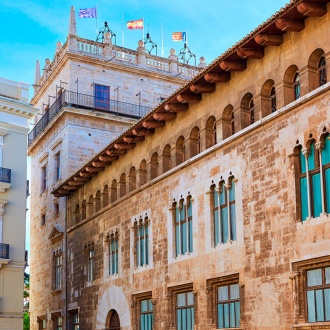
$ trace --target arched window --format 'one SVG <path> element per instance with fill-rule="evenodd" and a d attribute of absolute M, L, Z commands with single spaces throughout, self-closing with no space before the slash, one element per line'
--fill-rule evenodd
<path fill-rule="evenodd" d="M 185 161 L 185 151 L 184 142 L 184 138 L 185 137 L 181 136 L 177 139 L 176 146 L 176 165 L 178 165 Z"/>
<path fill-rule="evenodd" d="M 114 310 L 112 310 L 109 322 L 109 330 L 119 330 L 121 329 L 120 325 L 120 321 L 118 313 Z"/>
<path fill-rule="evenodd" d="M 96 194 L 95 201 L 94 199 L 95 208 L 95 212 L 98 212 L 101 208 L 101 193 L 99 189 Z"/>
<path fill-rule="evenodd" d="M 251 99 L 249 105 L 249 114 L 250 124 L 253 124 L 255 122 L 255 118 L 254 105 L 253 99 Z"/>
<path fill-rule="evenodd" d="M 200 152 L 200 131 L 198 127 L 197 126 L 193 128 L 190 134 L 189 146 L 190 150 L 190 157 L 192 157 L 196 155 Z"/>
<path fill-rule="evenodd" d="M 81 211 L 82 217 L 81 216 L 82 220 L 86 219 L 86 200 L 83 200 L 82 205 Z"/>
<path fill-rule="evenodd" d="M 205 130 L 205 145 L 206 149 L 211 147 L 217 143 L 216 128 L 216 120 L 214 116 L 210 116 L 212 117 L 209 117 L 206 123 Z"/>
<path fill-rule="evenodd" d="M 158 175 L 158 153 L 154 152 L 151 158 L 150 169 L 150 178 L 151 180 L 157 177 Z"/>
<path fill-rule="evenodd" d="M 235 133 L 235 121 L 234 112 L 232 112 L 231 115 L 230 123 L 231 131 L 231 135 L 234 135 Z"/>
<path fill-rule="evenodd" d="M 273 113 L 277 110 L 276 103 L 276 93 L 274 85 L 271 90 L 270 99 L 271 108 L 271 112 Z"/>
<path fill-rule="evenodd" d="M 135 167 L 133 167 L 130 169 L 129 176 L 129 192 L 130 192 L 136 189 L 136 171 Z"/>
<path fill-rule="evenodd" d="M 299 99 L 300 97 L 300 77 L 298 72 L 296 72 L 296 74 L 294 76 L 293 83 L 294 99 L 295 100 Z"/>
<path fill-rule="evenodd" d="M 163 150 L 163 174 L 172 168 L 171 153 L 171 149 L 170 145 L 166 145 Z"/>
<path fill-rule="evenodd" d="M 147 181 L 147 168 L 146 161 L 144 160 L 142 160 L 140 164 L 139 173 L 139 180 L 140 186 L 144 185 Z"/>
<path fill-rule="evenodd" d="M 326 61 L 324 56 L 322 56 L 318 64 L 318 70 L 319 82 L 319 86 L 320 86 L 324 85 L 327 81 L 326 70 Z"/>
<path fill-rule="evenodd" d="M 116 201 L 118 197 L 117 196 L 117 182 L 115 179 L 112 181 L 111 188 L 111 203 L 115 202 Z"/>
<path fill-rule="evenodd" d="M 126 177 L 125 173 L 122 173 L 122 174 L 120 178 L 119 185 L 119 191 L 120 197 L 122 197 L 126 195 Z"/>
<path fill-rule="evenodd" d="M 103 207 L 106 207 L 109 203 L 109 198 L 108 185 L 105 185 L 103 191 L 102 196 L 103 198 L 101 199 L 103 199 L 102 203 Z"/>

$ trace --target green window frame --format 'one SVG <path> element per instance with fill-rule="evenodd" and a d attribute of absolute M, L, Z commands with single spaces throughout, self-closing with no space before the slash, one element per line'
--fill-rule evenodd
<path fill-rule="evenodd" d="M 135 235 L 135 239 L 136 253 L 135 252 L 136 260 L 136 267 L 141 267 L 145 266 L 149 264 L 149 220 L 147 216 L 144 219 L 140 218 L 139 221 L 135 221 L 134 226 Z"/>
<path fill-rule="evenodd" d="M 118 244 L 119 236 L 117 230 L 116 233 L 111 234 L 109 238 L 109 275 L 113 275 L 118 274 L 119 264 L 119 249 Z"/>

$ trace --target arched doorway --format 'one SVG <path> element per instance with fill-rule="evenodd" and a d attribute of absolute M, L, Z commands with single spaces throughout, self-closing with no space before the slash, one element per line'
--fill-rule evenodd
<path fill-rule="evenodd" d="M 110 313 L 109 327 L 109 330 L 120 330 L 120 321 L 118 313 L 114 310 L 110 311 L 111 315 Z"/>

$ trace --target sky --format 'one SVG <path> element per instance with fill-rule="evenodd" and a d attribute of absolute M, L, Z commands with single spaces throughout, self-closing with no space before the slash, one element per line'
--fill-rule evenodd
<path fill-rule="evenodd" d="M 144 18 L 145 33 L 149 31 L 152 41 L 158 45 L 158 55 L 162 55 L 162 26 L 163 31 L 164 56 L 168 58 L 170 49 L 174 48 L 178 54 L 183 47 L 183 42 L 173 42 L 171 36 L 172 32 L 182 32 L 187 31 L 190 50 L 196 55 L 198 65 L 200 56 L 204 56 L 208 64 L 267 19 L 286 4 L 290 0 L 225 0 L 168 0 L 164 1 L 150 0 L 18 0 L 1 0 L 0 11 L 0 77 L 32 84 L 34 83 L 35 64 L 36 60 L 40 61 L 42 68 L 46 58 L 53 59 L 57 41 L 65 42 L 67 36 L 70 11 L 72 5 L 76 8 L 77 24 L 77 33 L 79 37 L 95 40 L 96 36 L 96 26 L 99 31 L 106 20 L 111 30 L 116 34 L 116 42 L 118 46 L 123 46 L 136 50 L 138 40 L 142 38 L 142 30 L 127 30 L 126 21 Z M 78 9 L 90 8 L 97 6 L 98 19 L 78 19 Z M 32 88 L 29 95 L 32 97 Z"/>
<path fill-rule="evenodd" d="M 164 57 L 168 57 L 171 48 L 175 48 L 177 55 L 183 47 L 183 42 L 173 42 L 171 36 L 173 32 L 187 32 L 189 49 L 196 55 L 198 65 L 200 56 L 204 56 L 208 64 L 287 4 L 290 0 L 205 0 L 201 1 L 193 0 L 99 0 L 93 1 L 86 0 L 0 0 L 0 77 L 33 84 L 34 80 L 36 59 L 40 61 L 42 68 L 46 58 L 53 59 L 57 41 L 65 42 L 68 32 L 70 9 L 72 5 L 76 8 L 77 26 L 77 33 L 79 37 L 95 40 L 97 31 L 104 25 L 104 21 L 108 22 L 110 28 L 116 35 L 116 44 L 127 48 L 136 49 L 138 40 L 142 39 L 142 30 L 128 30 L 125 23 L 130 20 L 144 19 L 145 33 L 149 32 L 152 40 L 158 47 L 158 55 L 162 55 L 162 30 L 163 33 Z M 78 9 L 92 8 L 97 6 L 97 19 L 78 19 Z M 27 217 L 27 248 L 29 248 L 29 211 Z M 30 97 L 34 96 L 32 86 L 30 92 Z M 28 174 L 31 167 L 28 161 Z"/>

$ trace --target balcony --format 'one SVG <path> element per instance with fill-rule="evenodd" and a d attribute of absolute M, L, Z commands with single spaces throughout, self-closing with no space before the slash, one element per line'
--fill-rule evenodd
<path fill-rule="evenodd" d="M 99 111 L 112 114 L 118 116 L 124 116 L 130 118 L 139 119 L 146 115 L 152 108 L 144 106 L 113 100 L 93 96 L 65 90 L 54 102 L 30 132 L 28 136 L 28 144 L 29 146 L 46 127 L 57 115 L 63 107 L 70 107 L 94 111 Z"/>
<path fill-rule="evenodd" d="M 0 193 L 2 193 L 11 186 L 11 169 L 4 168 L 0 167 Z"/>

